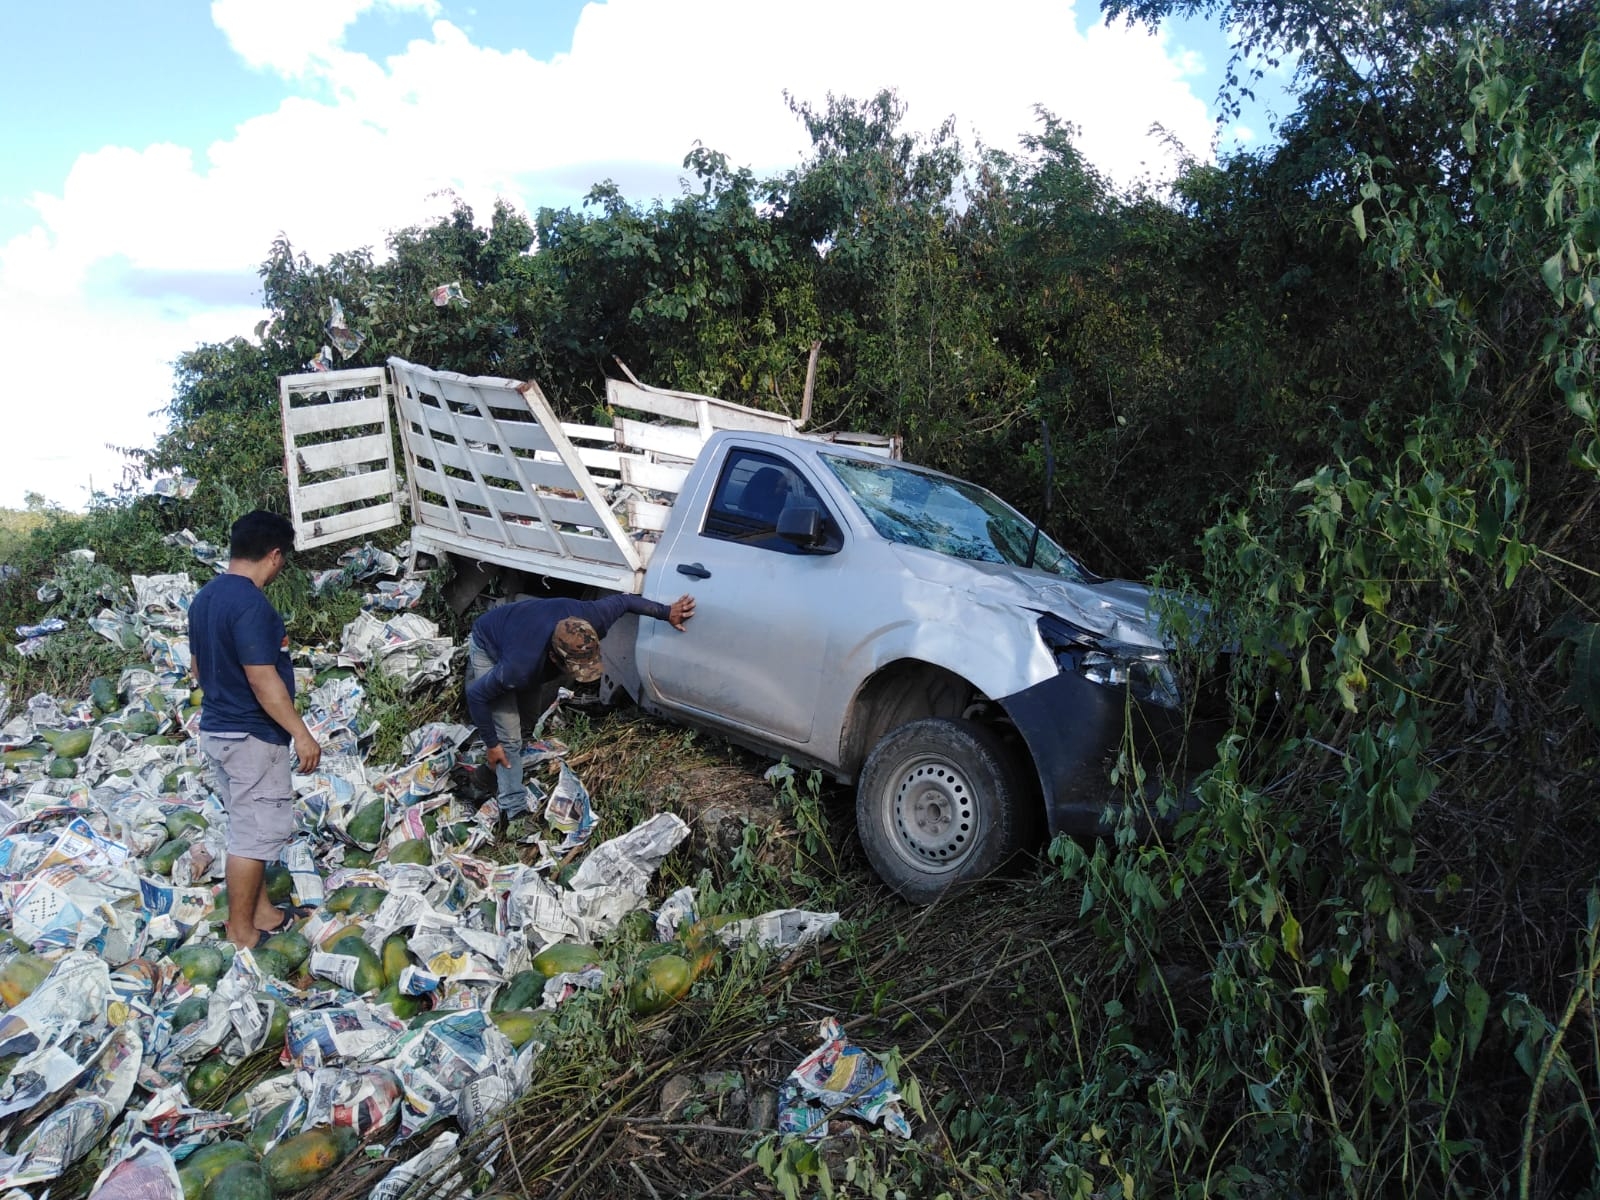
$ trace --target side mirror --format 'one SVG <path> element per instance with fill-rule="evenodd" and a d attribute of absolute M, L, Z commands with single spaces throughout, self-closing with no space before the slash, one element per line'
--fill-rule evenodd
<path fill-rule="evenodd" d="M 808 549 L 820 546 L 824 541 L 821 511 L 809 505 L 786 504 L 778 517 L 776 531 L 779 537 L 795 545 Z"/>

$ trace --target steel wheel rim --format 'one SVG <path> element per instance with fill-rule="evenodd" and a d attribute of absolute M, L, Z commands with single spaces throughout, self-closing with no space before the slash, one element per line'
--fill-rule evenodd
<path fill-rule="evenodd" d="M 901 857 L 922 871 L 946 872 L 956 869 L 971 854 L 976 843 L 979 821 L 976 795 L 970 778 L 944 757 L 922 755 L 899 771 L 890 796 L 887 816 L 892 843 Z"/>

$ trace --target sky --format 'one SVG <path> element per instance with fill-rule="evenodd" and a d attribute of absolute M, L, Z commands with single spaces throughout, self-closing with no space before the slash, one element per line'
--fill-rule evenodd
<path fill-rule="evenodd" d="M 636 205 L 680 194 L 684 156 L 698 141 L 759 174 L 799 164 L 809 145 L 783 95 L 821 105 L 829 93 L 864 98 L 893 87 L 907 106 L 906 127 L 929 132 L 953 115 L 961 141 L 1013 150 L 1042 107 L 1079 128 L 1078 147 L 1115 182 L 1171 177 L 1173 154 L 1149 128 L 1157 122 L 1197 157 L 1260 145 L 1276 112 L 1254 110 L 1219 128 L 1213 103 L 1228 51 L 1221 30 L 1196 22 L 1150 32 L 1105 24 L 1086 0 L 989 0 L 977 10 L 916 0 L 590 0 L 73 0 L 62 5 L 0 0 L 0 368 L 8 376 L 0 406 L 0 507 L 21 507 L 29 492 L 72 510 L 123 479 L 123 448 L 150 446 L 165 427 L 176 357 L 197 345 L 251 334 L 263 314 L 257 269 L 280 234 L 315 260 L 368 245 L 381 254 L 388 232 L 447 214 L 458 197 L 486 219 L 497 197 L 527 211 L 577 205 L 593 183 L 611 178 Z"/>

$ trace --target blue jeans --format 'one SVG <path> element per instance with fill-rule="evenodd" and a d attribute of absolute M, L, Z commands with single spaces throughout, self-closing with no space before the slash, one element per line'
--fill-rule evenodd
<path fill-rule="evenodd" d="M 524 783 L 523 744 L 519 695 L 515 692 L 507 692 L 496 699 L 490 708 L 495 731 L 512 766 L 495 768 L 497 783 L 497 802 L 503 815 L 512 818 L 528 810 L 528 793 Z M 493 668 L 495 661 L 477 642 L 475 638 L 469 637 L 468 646 L 467 681 L 470 683 Z"/>

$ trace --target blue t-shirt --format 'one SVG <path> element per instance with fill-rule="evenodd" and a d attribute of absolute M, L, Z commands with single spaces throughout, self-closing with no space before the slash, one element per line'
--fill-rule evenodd
<path fill-rule="evenodd" d="M 212 579 L 196 593 L 188 614 L 190 650 L 195 674 L 203 690 L 200 730 L 213 733 L 242 732 L 282 746 L 291 742 L 289 733 L 268 715 L 256 698 L 243 668 L 252 665 L 274 665 L 291 698 L 296 694 L 285 626 L 280 616 L 253 581 L 241 575 L 223 574 Z"/>
<path fill-rule="evenodd" d="M 471 636 L 495 663 L 494 668 L 469 684 L 466 689 L 469 713 L 487 747 L 499 745 L 490 706 L 500 695 L 537 686 L 555 670 L 548 661 L 549 644 L 558 622 L 570 616 L 586 620 L 602 639 L 609 628 L 627 612 L 667 620 L 671 607 L 633 594 L 619 594 L 592 601 L 557 598 L 527 599 L 497 606 L 475 620 Z"/>

